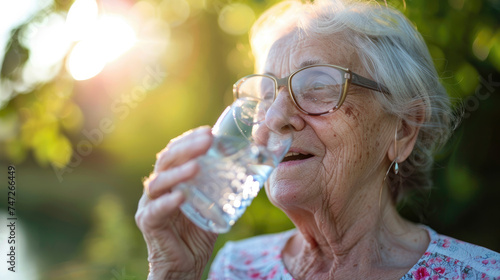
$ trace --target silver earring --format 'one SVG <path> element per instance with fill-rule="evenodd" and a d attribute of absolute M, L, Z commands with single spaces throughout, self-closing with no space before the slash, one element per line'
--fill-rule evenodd
<path fill-rule="evenodd" d="M 399 170 L 398 161 L 397 163 L 398 157 L 396 157 L 396 159 L 394 161 L 395 165 L 394 163 L 394 173 L 397 174 L 398 174 Z M 397 146 L 397 127 L 396 125 L 395 136 L 395 142 L 394 140 L 395 146 L 395 152 L 397 152 L 398 151 Z"/>

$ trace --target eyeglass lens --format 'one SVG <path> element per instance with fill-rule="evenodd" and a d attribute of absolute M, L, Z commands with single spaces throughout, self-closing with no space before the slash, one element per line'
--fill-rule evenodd
<path fill-rule="evenodd" d="M 298 106 L 303 110 L 312 114 L 318 114 L 327 112 L 335 107 L 338 103 L 343 91 L 343 72 L 335 68 L 326 66 L 317 66 L 306 68 L 292 75 L 290 81 L 292 94 Z M 238 86 L 238 98 L 247 97 L 256 98 L 262 101 L 265 101 L 263 105 L 265 110 L 270 106 L 274 98 L 277 86 L 275 81 L 271 77 L 255 75 L 247 78 Z"/>

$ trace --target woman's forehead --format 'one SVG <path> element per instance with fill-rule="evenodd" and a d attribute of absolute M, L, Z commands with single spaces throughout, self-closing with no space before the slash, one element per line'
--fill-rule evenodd
<path fill-rule="evenodd" d="M 314 64 L 331 64 L 355 70 L 358 66 L 358 58 L 354 48 L 349 48 L 345 42 L 338 40 L 341 36 L 332 35 L 321 37 L 317 35 L 307 35 L 296 32 L 291 32 L 282 36 L 273 43 L 269 51 L 264 65 L 264 69 L 259 69 L 259 72 L 269 73 L 279 77 L 287 76 L 292 72 L 303 67 Z"/>

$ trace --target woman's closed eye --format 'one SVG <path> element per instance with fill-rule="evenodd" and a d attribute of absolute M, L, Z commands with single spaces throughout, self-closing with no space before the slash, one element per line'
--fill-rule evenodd
<path fill-rule="evenodd" d="M 334 103 L 338 100 L 332 90 L 330 86 L 323 85 L 321 88 L 317 87 L 305 89 L 300 92 L 300 100 L 312 103 L 319 104 L 329 104 Z"/>
<path fill-rule="evenodd" d="M 316 91 L 320 91 L 328 89 L 326 88 L 329 86 L 319 81 L 316 82 L 315 82 L 309 87 L 313 90 Z"/>

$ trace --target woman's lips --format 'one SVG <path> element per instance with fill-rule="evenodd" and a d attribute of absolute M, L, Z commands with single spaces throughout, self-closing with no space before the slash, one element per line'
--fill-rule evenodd
<path fill-rule="evenodd" d="M 297 161 L 305 160 L 310 158 L 314 156 L 314 155 L 302 152 L 299 152 L 289 151 L 285 156 L 282 161 L 282 162 Z"/>

